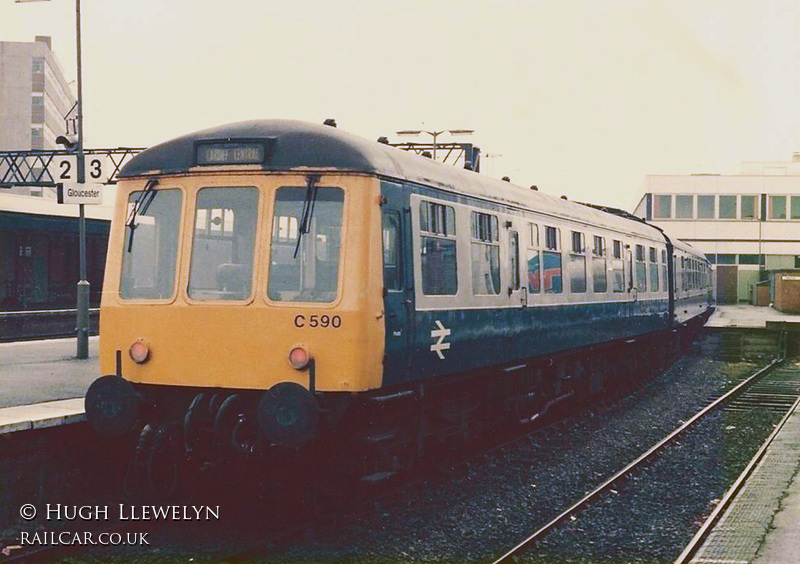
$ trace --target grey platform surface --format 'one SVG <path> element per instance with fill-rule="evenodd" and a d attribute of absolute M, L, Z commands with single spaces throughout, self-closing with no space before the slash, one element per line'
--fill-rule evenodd
<path fill-rule="evenodd" d="M 76 338 L 0 343 L 0 434 L 25 429 L 56 425 L 79 420 L 83 417 L 83 396 L 90 383 L 99 376 L 98 337 L 89 337 L 89 358 L 81 361 L 76 358 Z"/>
<path fill-rule="evenodd" d="M 739 327 L 744 328 L 766 328 L 766 321 L 775 322 L 793 322 L 800 323 L 800 315 L 794 315 L 781 312 L 771 307 L 761 307 L 749 305 L 718 305 L 705 326 L 711 328 Z"/>

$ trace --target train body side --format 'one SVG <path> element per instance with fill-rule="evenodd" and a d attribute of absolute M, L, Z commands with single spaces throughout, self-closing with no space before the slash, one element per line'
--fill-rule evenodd
<path fill-rule="evenodd" d="M 395 241 L 396 249 L 388 254 L 402 254 L 400 264 L 385 274 L 386 336 L 385 386 L 426 378 L 497 366 L 512 367 L 516 363 L 665 331 L 708 312 L 708 289 L 701 289 L 699 274 L 695 281 L 698 288 L 680 291 L 671 306 L 670 299 L 674 278 L 669 268 L 672 246 L 657 230 L 639 225 L 627 232 L 602 225 L 561 217 L 546 209 L 526 210 L 446 192 L 407 182 L 387 181 L 382 182 L 384 230 L 389 224 L 392 235 L 383 241 Z M 427 295 L 422 270 L 425 230 L 421 225 L 422 208 L 431 204 L 452 209 L 455 281 Z M 495 245 L 499 256 L 497 287 L 476 295 L 471 253 L 482 244 L 470 233 L 474 213 L 497 218 L 498 231 Z M 554 229 L 558 240 L 551 255 L 561 257 L 555 272 L 547 268 L 544 229 Z M 583 249 L 573 248 L 573 236 L 584 241 Z M 541 264 L 536 280 L 530 279 L 534 264 Z M 557 291 L 545 292 L 547 286 L 561 286 Z M 688 250 L 682 245 L 679 252 L 688 259 Z M 538 241 L 532 239 L 531 229 L 538 231 Z M 546 280 L 546 276 L 559 277 L 560 281 Z M 437 238 L 448 243 L 447 234 Z M 682 273 L 680 261 L 675 272 Z M 573 283 L 575 267 L 579 274 Z M 595 287 L 598 276 L 603 283 Z"/>

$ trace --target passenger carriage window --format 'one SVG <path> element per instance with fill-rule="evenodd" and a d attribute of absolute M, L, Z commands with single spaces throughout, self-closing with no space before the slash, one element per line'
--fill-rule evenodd
<path fill-rule="evenodd" d="M 419 208 L 420 218 L 422 293 L 426 295 L 455 295 L 458 289 L 457 270 L 455 211 L 453 207 L 435 203 L 422 201 Z"/>
<path fill-rule="evenodd" d="M 400 253 L 401 249 L 400 244 L 400 220 L 399 213 L 395 212 L 384 212 L 383 217 L 382 242 L 383 253 L 384 285 L 385 289 L 390 290 L 398 290 L 402 289 L 401 278 Z"/>
<path fill-rule="evenodd" d="M 239 300 L 247 298 L 251 293 L 254 248 L 258 203 L 258 190 L 254 188 L 227 188 L 206 188 L 199 190 L 197 198 L 188 291 L 189 297 L 199 300 Z"/>
<path fill-rule="evenodd" d="M 624 267 L 622 247 L 622 242 L 618 240 L 613 240 L 611 267 L 612 273 L 612 288 L 613 292 L 620 293 L 625 292 L 624 273 Z"/>
<path fill-rule="evenodd" d="M 560 250 L 560 232 L 559 228 L 546 226 L 545 229 L 545 250 L 543 253 L 543 271 L 544 293 L 561 293 L 563 290 L 562 275 L 562 258 Z"/>
<path fill-rule="evenodd" d="M 496 216 L 477 212 L 471 212 L 471 253 L 472 285 L 473 293 L 477 295 L 498 295 L 500 290 L 499 237 L 498 220 Z"/>
<path fill-rule="evenodd" d="M 314 193 L 306 187 L 281 187 L 276 191 L 274 204 L 269 262 L 268 296 L 273 301 L 314 302 L 325 303 L 335 301 L 338 291 L 341 237 L 344 203 L 344 192 L 341 188 L 329 187 L 318 187 Z"/>
<path fill-rule="evenodd" d="M 574 232 L 573 230 L 572 234 L 572 253 L 584 253 L 585 243 L 584 244 L 585 239 L 584 234 L 580 232 Z"/>
<path fill-rule="evenodd" d="M 528 292 L 532 294 L 539 294 L 541 291 L 541 285 L 540 281 L 541 275 L 541 267 L 539 251 L 539 236 L 538 225 L 532 223 L 528 224 L 530 229 L 529 248 L 527 255 L 527 270 Z"/>
<path fill-rule="evenodd" d="M 519 234 L 515 231 L 509 231 L 509 251 L 511 275 L 511 282 L 510 289 L 513 291 L 519 290 L 521 284 L 520 275 L 520 266 L 519 262 L 520 258 L 519 245 Z"/>
<path fill-rule="evenodd" d="M 642 292 L 647 291 L 647 271 L 646 267 L 644 246 L 640 245 L 636 245 L 636 277 L 637 291 Z"/>
<path fill-rule="evenodd" d="M 666 250 L 661 250 L 661 279 L 662 277 L 664 291 L 667 291 L 669 288 L 668 271 L 667 266 L 667 254 Z"/>
<path fill-rule="evenodd" d="M 282 216 L 277 219 L 277 237 L 281 240 L 285 242 L 292 240 L 296 240 L 298 231 L 298 217 Z"/>
<path fill-rule="evenodd" d="M 120 296 L 124 299 L 169 299 L 174 293 L 182 199 L 182 191 L 175 189 L 152 189 L 145 191 L 137 191 L 130 194 L 128 201 L 128 213 L 126 219 L 120 288 Z"/>
<path fill-rule="evenodd" d="M 594 240 L 592 254 L 593 290 L 596 293 L 605 293 L 607 290 L 607 272 L 605 238 L 598 236 L 594 236 Z"/>
<path fill-rule="evenodd" d="M 428 202 L 421 202 L 420 207 L 420 230 L 426 232 L 432 233 L 445 236 L 455 236 L 455 212 L 453 207 L 445 205 Z"/>
<path fill-rule="evenodd" d="M 655 292 L 659 292 L 659 271 L 657 250 L 651 246 L 649 249 L 649 265 L 650 283 L 650 287 L 651 291 Z"/>
<path fill-rule="evenodd" d="M 533 223 L 529 223 L 530 233 L 530 242 L 529 246 L 532 248 L 539 248 L 539 234 L 538 225 Z"/>
<path fill-rule="evenodd" d="M 580 232 L 571 232 L 572 246 L 572 251 L 570 255 L 569 271 L 570 285 L 570 292 L 575 293 L 585 293 L 587 288 L 586 279 L 586 258 L 583 253 L 585 249 L 584 238 L 584 234 Z"/>
<path fill-rule="evenodd" d="M 687 265 L 688 261 L 687 261 L 685 256 L 681 256 L 681 261 L 682 286 L 682 289 L 685 291 L 689 289 L 689 276 L 687 272 Z"/>

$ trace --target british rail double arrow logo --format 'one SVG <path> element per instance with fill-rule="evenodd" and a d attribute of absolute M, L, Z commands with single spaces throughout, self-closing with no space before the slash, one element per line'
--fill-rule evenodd
<path fill-rule="evenodd" d="M 451 334 L 451 330 L 447 328 L 437 319 L 435 322 L 438 328 L 431 331 L 431 337 L 438 339 L 436 343 L 431 345 L 430 350 L 438 355 L 440 360 L 446 359 L 442 351 L 450 349 L 450 343 L 444 343 L 445 338 Z"/>

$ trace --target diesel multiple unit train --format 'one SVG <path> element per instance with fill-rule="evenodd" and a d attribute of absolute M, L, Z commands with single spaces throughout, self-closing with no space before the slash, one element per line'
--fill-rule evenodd
<path fill-rule="evenodd" d="M 121 172 L 107 258 L 101 308 L 101 376 L 86 392 L 88 421 L 100 434 L 139 437 L 137 450 L 146 467 L 167 444 L 190 457 L 215 457 L 222 450 L 261 457 L 319 447 L 347 452 L 352 471 L 367 479 L 386 476 L 430 450 L 498 424 L 535 422 L 558 406 L 589 402 L 605 393 L 626 389 L 671 362 L 711 314 L 710 269 L 702 255 L 650 225 L 622 212 L 566 201 L 348 134 L 330 126 L 266 119 L 222 126 L 183 136 L 148 149 L 129 162 Z"/>

